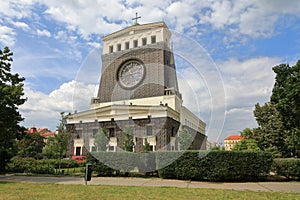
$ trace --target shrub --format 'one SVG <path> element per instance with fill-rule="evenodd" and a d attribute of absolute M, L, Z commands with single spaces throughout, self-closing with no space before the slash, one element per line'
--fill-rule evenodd
<path fill-rule="evenodd" d="M 300 159 L 292 158 L 277 158 L 276 160 L 275 158 L 272 167 L 272 171 L 274 171 L 277 175 L 286 177 L 288 179 L 295 179 L 300 178 Z"/>
<path fill-rule="evenodd" d="M 134 169 L 137 165 L 137 160 L 136 162 L 137 156 L 137 154 L 129 152 L 93 152 L 92 156 L 97 160 L 104 164 L 105 165 L 110 167 L 116 170 L 125 171 L 123 172 L 128 172 Z"/>
<path fill-rule="evenodd" d="M 153 152 L 148 152 L 146 153 L 140 153 L 136 155 L 136 159 L 135 159 L 137 163 L 136 164 L 137 169 L 138 167 L 139 172 L 154 172 L 156 169 L 156 162 L 155 153 Z"/>
<path fill-rule="evenodd" d="M 201 180 L 204 178 L 205 174 L 204 165 L 203 167 L 204 162 L 201 162 L 201 154 L 205 153 L 206 152 L 192 151 L 187 151 L 183 153 L 182 151 L 173 151 L 169 152 L 157 152 L 156 155 L 157 161 L 156 159 L 159 175 L 162 178 L 173 178 L 187 180 Z M 164 167 L 163 168 L 164 165 L 168 165 Z"/>
<path fill-rule="evenodd" d="M 7 166 L 7 171 L 21 173 L 27 173 L 46 174 L 54 174 L 54 167 L 50 164 L 48 163 L 44 160 L 35 160 L 34 158 L 30 158 L 24 157 L 26 158 L 16 156 L 12 158 L 10 163 Z"/>
<path fill-rule="evenodd" d="M 273 159 L 271 153 L 264 152 L 260 151 L 211 151 L 204 159 L 205 163 L 206 162 L 205 166 L 207 170 L 207 176 L 206 178 L 210 181 L 236 181 L 257 180 L 261 177 L 266 176 L 270 171 Z"/>
<path fill-rule="evenodd" d="M 114 169 L 111 168 L 107 166 L 94 157 L 91 153 L 88 153 L 87 156 L 87 163 L 93 164 L 92 165 L 92 171 L 96 172 L 97 174 L 97 176 L 112 176 L 114 172 Z"/>
<path fill-rule="evenodd" d="M 198 180 L 221 181 L 237 181 L 256 180 L 259 178 L 268 174 L 270 170 L 272 162 L 272 156 L 270 153 L 253 151 L 250 152 L 246 151 L 212 151 L 208 152 L 200 151 L 186 151 L 181 157 L 169 165 L 163 168 L 158 170 L 160 178 L 172 178 L 190 180 Z M 176 156 L 179 152 L 157 152 L 157 162 L 159 167 L 162 158 L 170 158 Z"/>
<path fill-rule="evenodd" d="M 55 172 L 55 168 L 57 169 L 59 165 L 59 160 L 55 159 L 47 159 L 37 160 L 33 158 L 29 157 L 21 157 L 15 156 L 17 157 L 13 157 L 7 167 L 7 170 L 11 172 L 24 173 L 48 174 L 54 174 Z M 79 166 L 79 165 L 80 164 L 73 160 L 62 160 L 61 163 L 61 168 L 75 168 Z"/>

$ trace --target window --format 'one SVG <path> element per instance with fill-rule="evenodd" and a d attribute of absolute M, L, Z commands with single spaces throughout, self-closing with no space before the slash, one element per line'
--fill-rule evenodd
<path fill-rule="evenodd" d="M 138 40 L 134 40 L 133 42 L 133 46 L 134 48 L 138 46 Z"/>
<path fill-rule="evenodd" d="M 109 149 L 107 150 L 111 151 L 115 151 L 115 146 L 109 146 Z"/>
<path fill-rule="evenodd" d="M 81 147 L 76 147 L 75 155 L 78 156 L 82 155 L 81 154 Z"/>
<path fill-rule="evenodd" d="M 125 49 L 129 49 L 129 42 L 125 42 Z"/>
<path fill-rule="evenodd" d="M 111 46 L 113 45 L 109 46 L 109 53 L 112 53 L 113 51 L 113 46 Z"/>
<path fill-rule="evenodd" d="M 152 126 L 146 126 L 146 134 L 147 136 L 151 136 L 152 134 Z"/>
<path fill-rule="evenodd" d="M 81 138 L 82 136 L 82 130 L 76 130 L 77 132 L 77 139 Z"/>
<path fill-rule="evenodd" d="M 156 43 L 156 36 L 151 36 L 151 41 L 152 45 L 154 43 Z"/>
<path fill-rule="evenodd" d="M 147 44 L 147 38 L 142 38 L 142 44 L 143 46 Z"/>
<path fill-rule="evenodd" d="M 109 137 L 115 137 L 115 128 L 109 128 Z"/>
<path fill-rule="evenodd" d="M 176 133 L 175 132 L 175 128 L 173 126 L 171 132 L 171 137 L 175 137 Z"/>
<path fill-rule="evenodd" d="M 96 146 L 92 146 L 92 147 L 91 151 L 94 152 L 98 151 L 97 150 L 97 147 Z"/>
<path fill-rule="evenodd" d="M 154 146 L 152 145 L 150 145 L 150 151 L 154 151 Z"/>
<path fill-rule="evenodd" d="M 117 51 L 121 51 L 121 44 L 117 44 Z"/>
<path fill-rule="evenodd" d="M 93 137 L 95 137 L 98 132 L 98 129 L 93 129 Z"/>

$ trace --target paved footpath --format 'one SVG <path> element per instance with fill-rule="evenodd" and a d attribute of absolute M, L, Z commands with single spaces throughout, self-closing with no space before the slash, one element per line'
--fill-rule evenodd
<path fill-rule="evenodd" d="M 87 185 L 108 185 L 131 186 L 138 186 L 161 187 L 170 187 L 193 188 L 207 188 L 218 189 L 241 190 L 259 191 L 268 192 L 281 192 L 296 193 L 300 193 L 300 182 L 256 182 L 234 183 L 218 183 L 204 182 L 190 181 L 174 180 L 155 178 L 135 178 L 113 177 L 93 177 L 91 181 Z M 0 181 L 40 182 L 50 183 L 65 184 L 85 184 L 84 178 L 74 177 L 44 177 L 24 176 L 0 175 Z"/>

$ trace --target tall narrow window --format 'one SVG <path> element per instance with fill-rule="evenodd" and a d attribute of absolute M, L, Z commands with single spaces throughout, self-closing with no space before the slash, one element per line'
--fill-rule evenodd
<path fill-rule="evenodd" d="M 147 38 L 142 38 L 142 44 L 144 47 L 147 43 Z"/>
<path fill-rule="evenodd" d="M 76 151 L 75 154 L 76 156 L 80 156 L 81 154 L 81 147 L 76 147 Z"/>
<path fill-rule="evenodd" d="M 97 152 L 97 147 L 96 146 L 92 146 L 91 152 L 92 151 L 93 152 Z"/>
<path fill-rule="evenodd" d="M 117 44 L 117 51 L 121 51 L 121 44 Z"/>
<path fill-rule="evenodd" d="M 109 53 L 112 53 L 113 51 L 113 45 L 109 46 Z"/>
<path fill-rule="evenodd" d="M 129 49 L 129 42 L 125 42 L 125 49 Z"/>
<path fill-rule="evenodd" d="M 154 151 L 154 146 L 152 145 L 150 145 L 150 151 Z"/>
<path fill-rule="evenodd" d="M 109 128 L 109 137 L 115 137 L 115 128 Z"/>
<path fill-rule="evenodd" d="M 152 126 L 146 126 L 146 134 L 147 136 L 151 136 L 152 134 Z"/>
<path fill-rule="evenodd" d="M 175 137 L 176 133 L 175 134 L 175 129 L 176 128 L 172 127 L 171 132 L 171 137 Z"/>
<path fill-rule="evenodd" d="M 82 130 L 76 130 L 77 134 L 77 138 L 81 138 L 82 136 Z"/>
<path fill-rule="evenodd" d="M 95 137 L 98 132 L 98 129 L 93 129 L 93 137 Z"/>
<path fill-rule="evenodd" d="M 133 43 L 134 48 L 138 46 L 138 40 L 134 40 Z"/>
<path fill-rule="evenodd" d="M 154 35 L 155 36 L 151 36 L 151 41 L 152 45 L 154 43 L 156 43 L 156 36 Z"/>

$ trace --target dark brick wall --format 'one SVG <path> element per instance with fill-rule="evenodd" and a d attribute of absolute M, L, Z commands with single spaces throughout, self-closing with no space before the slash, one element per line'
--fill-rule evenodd
<path fill-rule="evenodd" d="M 98 94 L 99 102 L 107 102 L 121 100 L 126 100 L 138 98 L 142 98 L 156 96 L 164 96 L 164 89 L 168 87 L 173 87 L 177 89 L 177 80 L 175 72 L 175 65 L 171 63 L 172 58 L 173 54 L 169 51 L 171 50 L 165 48 L 165 43 L 158 43 L 156 44 L 148 45 L 131 50 L 122 51 L 104 55 L 102 55 L 102 72 Z M 136 59 L 140 61 L 144 64 L 145 68 L 145 76 L 143 80 L 136 88 L 130 89 L 122 88 L 117 82 L 117 76 L 119 68 L 123 63 L 131 59 Z"/>
<path fill-rule="evenodd" d="M 184 129 L 187 129 L 192 136 L 193 137 L 193 141 L 189 149 L 192 150 L 205 150 L 206 148 L 206 143 L 205 145 L 207 138 L 207 136 L 201 133 L 196 131 L 197 130 L 191 129 L 191 128 L 187 126 L 183 126 Z"/>

